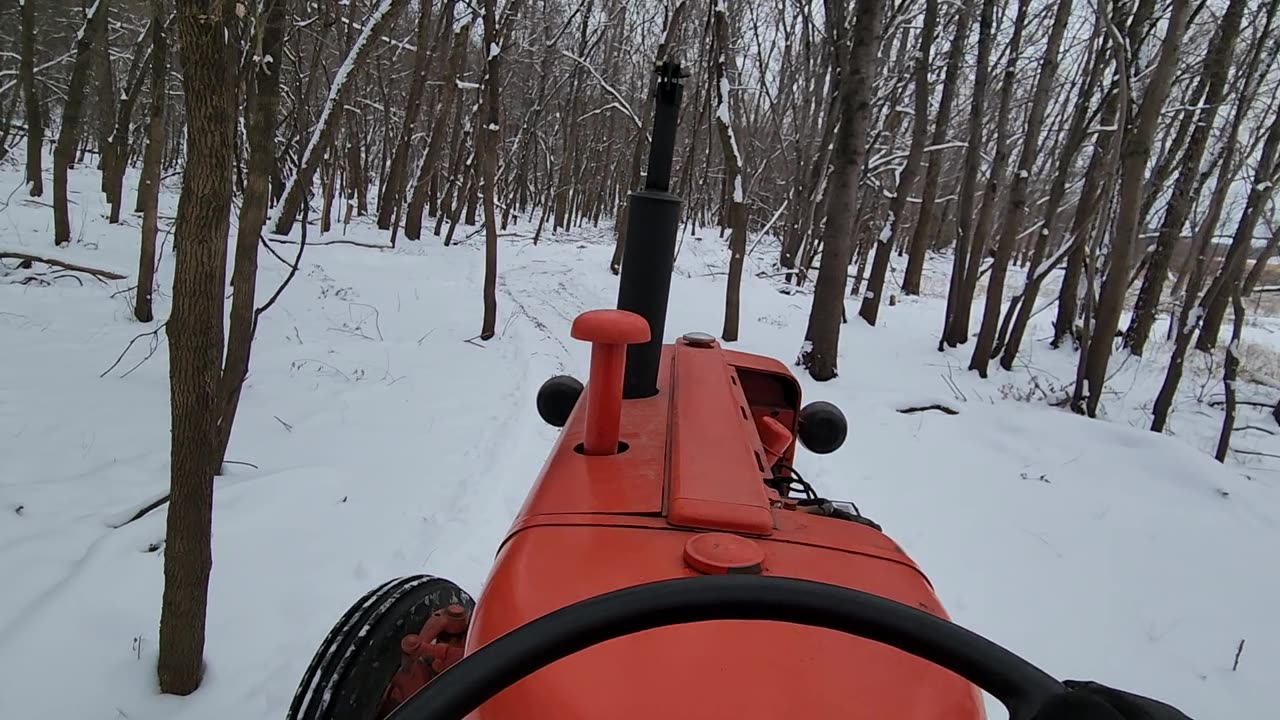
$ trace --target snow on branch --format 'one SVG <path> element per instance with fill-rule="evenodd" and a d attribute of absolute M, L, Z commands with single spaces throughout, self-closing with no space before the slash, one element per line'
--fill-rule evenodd
<path fill-rule="evenodd" d="M 73 49 L 54 59 L 34 67 L 33 73 L 38 75 L 42 71 L 48 68 L 61 63 L 74 55 L 74 47 Z M 0 95 L 4 94 L 19 82 L 16 79 L 0 86 Z M 6 72 L 1 74 L 18 74 L 16 70 L 12 72 Z"/>
<path fill-rule="evenodd" d="M 625 114 L 629 113 L 628 109 L 623 107 L 616 102 L 613 102 L 584 114 L 578 117 L 576 121 L 580 121 L 592 116 L 602 113 L 611 109 L 615 109 Z"/>
<path fill-rule="evenodd" d="M 101 5 L 101 0 L 96 0 L 89 9 L 85 11 L 85 21 L 76 35 L 78 41 L 82 40 L 89 27 L 94 21 Z"/>
<path fill-rule="evenodd" d="M 900 152 L 887 152 L 872 158 L 867 163 L 867 173 L 879 171 L 880 168 L 893 162 L 905 160 L 909 153 L 898 151 Z M 923 148 L 922 153 L 927 153 L 950 149 L 967 148 L 968 143 L 964 141 L 951 141 Z"/>
<path fill-rule="evenodd" d="M 566 51 L 561 50 L 561 54 L 566 57 L 579 63 L 592 74 L 604 90 L 614 97 L 617 101 L 617 107 L 621 110 L 631 119 L 638 129 L 642 128 L 642 123 L 630 106 L 623 98 L 618 91 L 608 84 L 600 74 L 588 63 L 583 59 L 576 56 Z"/>
<path fill-rule="evenodd" d="M 743 168 L 742 156 L 737 142 L 730 115 L 729 104 L 729 97 L 730 85 L 727 77 L 722 76 L 719 81 L 719 100 L 716 112 L 716 118 L 723 126 L 727 134 L 730 147 L 735 159 L 737 168 Z M 741 203 L 745 201 L 745 194 L 743 188 L 741 176 L 741 169 L 735 178 L 733 198 L 734 202 Z"/>
<path fill-rule="evenodd" d="M 394 39 L 394 38 L 383 36 L 381 38 L 384 43 L 398 48 L 403 51 L 416 53 L 418 49 L 414 43 L 407 41 Z M 339 20 L 348 26 L 353 24 L 350 20 L 344 17 L 340 17 Z"/>
<path fill-rule="evenodd" d="M 361 32 L 335 75 L 327 98 L 306 148 L 297 165 L 298 169 L 288 180 L 281 196 L 282 201 L 273 208 L 267 225 L 273 234 L 279 234 L 282 213 L 289 204 L 286 200 L 298 191 L 296 186 L 300 179 L 310 182 L 311 176 L 307 169 L 313 167 L 332 114 L 340 99 L 354 68 L 363 54 L 363 50 L 376 31 L 401 0 L 382 0 L 366 22 Z"/>

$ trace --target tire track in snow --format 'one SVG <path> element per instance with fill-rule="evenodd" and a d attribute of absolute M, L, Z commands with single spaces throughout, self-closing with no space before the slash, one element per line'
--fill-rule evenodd
<path fill-rule="evenodd" d="M 583 282 L 574 282 L 584 274 L 561 268 L 558 272 L 534 269 L 542 260 L 507 266 L 498 281 L 500 312 L 506 307 L 506 319 L 500 322 L 498 338 L 484 347 L 499 354 L 502 367 L 517 370 L 506 377 L 511 380 L 494 402 L 492 412 L 484 417 L 486 429 L 462 455 L 461 464 L 467 469 L 443 500 L 419 547 L 447 548 L 459 557 L 442 558 L 433 551 L 424 555 L 422 571 L 449 576 L 475 595 L 481 592 L 498 546 L 522 504 L 559 432 L 546 426 L 536 413 L 536 390 L 547 377 L 564 372 L 581 376 L 586 367 L 575 367 L 590 351 L 585 343 L 575 349 L 568 339 L 570 323 L 582 310 L 612 305 L 583 299 L 600 294 Z M 461 549 L 448 542 L 452 538 L 468 538 Z"/>

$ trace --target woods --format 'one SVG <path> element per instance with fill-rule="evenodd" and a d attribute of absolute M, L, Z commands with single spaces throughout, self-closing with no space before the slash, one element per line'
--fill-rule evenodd
<path fill-rule="evenodd" d="M 223 471 L 260 319 L 289 282 L 264 301 L 257 289 L 259 253 L 266 248 L 296 273 L 308 247 L 368 225 L 381 246 L 483 244 L 483 282 L 455 301 L 477 307 L 479 343 L 503 343 L 503 323 L 518 312 L 500 291 L 510 228 L 533 227 L 532 246 L 584 228 L 601 229 L 614 243 L 607 273 L 618 274 L 627 237 L 626 194 L 643 186 L 657 62 L 678 59 L 689 72 L 672 176 L 687 236 L 716 243 L 725 268 L 708 270 L 724 295 L 721 337 L 727 344 L 746 338 L 743 282 L 757 276 L 804 300 L 807 316 L 796 364 L 817 383 L 840 377 L 840 359 L 862 352 L 845 325 L 860 322 L 879 332 L 899 304 L 946 296 L 928 352 L 964 354 L 967 369 L 990 381 L 1027 364 L 1030 352 L 1070 355 L 1076 374 L 1042 400 L 1089 417 L 1106 416 L 1112 374 L 1130 358 L 1162 362 L 1163 386 L 1151 401 L 1149 429 L 1166 433 L 1189 354 L 1223 352 L 1227 410 L 1217 456 L 1224 461 L 1231 441 L 1246 319 L 1276 280 L 1269 262 L 1280 245 L 1274 187 L 1280 180 L 1280 0 L 1016 0 L 870 0 L 813 2 L 722 0 L 343 0 L 23 0 L 0 6 L 1 153 L 22 154 L 23 196 L 48 208 L 54 252 L 86 245 L 84 206 L 67 183 L 71 170 L 99 172 L 112 226 L 139 227 L 131 313 L 139 323 L 155 323 L 156 263 L 170 232 L 176 267 L 167 319 L 172 423 L 171 476 L 159 675 L 163 691 L 186 695 L 200 685 L 214 477 Z M 158 199 L 167 180 L 180 194 L 175 218 L 164 217 Z M 7 253 L 21 262 L 74 262 Z"/>

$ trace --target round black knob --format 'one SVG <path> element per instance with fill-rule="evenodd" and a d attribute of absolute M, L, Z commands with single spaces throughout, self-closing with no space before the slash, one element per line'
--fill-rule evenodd
<path fill-rule="evenodd" d="M 799 415 L 799 440 L 809 450 L 817 454 L 827 454 L 833 452 L 842 446 L 847 436 L 848 428 L 847 420 L 841 410 L 832 403 L 824 401 L 815 401 L 803 407 Z"/>
<path fill-rule="evenodd" d="M 554 427 L 564 427 L 585 386 L 572 376 L 562 375 L 550 378 L 543 383 L 537 393 L 536 402 L 538 413 L 543 420 Z"/>

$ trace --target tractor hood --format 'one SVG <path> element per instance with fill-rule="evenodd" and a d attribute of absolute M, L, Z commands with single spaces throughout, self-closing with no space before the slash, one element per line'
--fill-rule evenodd
<path fill-rule="evenodd" d="M 833 631 L 774 622 L 716 621 L 650 630 L 595 646 L 544 668 L 496 696 L 472 716 L 477 720 L 650 720 L 664 717 L 727 720 L 802 718 L 809 720 L 982 720 L 980 692 L 968 682 L 939 667 L 887 646 Z M 532 519 L 516 530 L 502 548 L 473 620 L 467 643 L 468 653 L 518 626 L 578 600 L 641 583 L 698 574 L 686 548 L 692 538 L 713 534 L 667 526 L 661 519 L 565 515 Z M 761 574 L 811 579 L 865 590 L 947 617 L 926 579 L 890 540 L 872 528 L 835 519 L 779 511 L 779 527 L 769 539 L 739 537 L 762 552 Z"/>
<path fill-rule="evenodd" d="M 597 373 L 565 422 L 564 429 L 501 548 L 472 620 L 466 646 L 467 653 L 526 623 L 574 602 L 638 584 L 706 573 L 744 572 L 814 580 L 874 593 L 947 618 L 928 580 L 897 544 L 873 526 L 805 511 L 774 483 L 794 463 L 796 437 L 801 434 L 800 386 L 783 365 L 772 359 L 725 350 L 708 335 L 690 334 L 662 348 L 656 395 L 621 401 L 616 454 L 584 453 L 588 408 L 610 405 L 591 396 Z M 654 629 L 598 645 L 550 665 L 495 696 L 475 713 L 478 720 L 660 720 L 667 717 L 703 720 L 982 720 L 981 694 L 973 685 L 944 669 L 887 646 L 833 631 L 775 622 L 717 621 Z"/>

